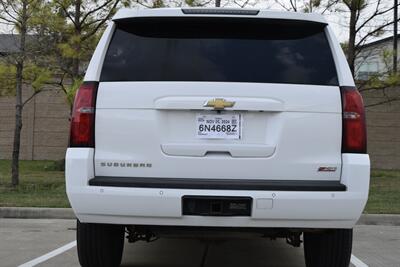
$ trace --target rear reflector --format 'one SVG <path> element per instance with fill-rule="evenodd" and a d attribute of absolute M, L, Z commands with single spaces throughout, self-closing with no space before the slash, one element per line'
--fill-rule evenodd
<path fill-rule="evenodd" d="M 98 82 L 84 82 L 77 91 L 74 102 L 72 113 L 70 133 L 70 147 L 94 147 L 94 131 L 95 109 L 95 104 L 97 92 Z"/>
<path fill-rule="evenodd" d="M 361 95 L 355 87 L 341 87 L 342 104 L 343 120 L 342 147 L 342 153 L 367 153 L 367 136 L 366 129 L 365 112 L 362 97 Z"/>

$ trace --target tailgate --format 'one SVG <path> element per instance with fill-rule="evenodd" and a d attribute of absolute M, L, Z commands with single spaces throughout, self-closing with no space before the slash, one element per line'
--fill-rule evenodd
<path fill-rule="evenodd" d="M 99 176 L 202 178 L 274 179 L 295 180 L 339 180 L 341 161 L 341 109 L 339 88 L 332 86 L 288 85 L 274 84 L 190 83 L 178 83 L 168 82 L 155 84 L 146 82 L 124 83 L 100 83 L 98 93 L 96 115 L 96 129 L 95 172 Z M 239 139 L 198 138 L 198 114 L 216 115 L 227 114 L 238 114 L 241 118 L 241 134 Z M 235 103 L 233 107 L 219 112 L 203 105 L 208 101 L 220 97 Z M 324 172 L 317 171 L 322 167 L 336 168 L 336 171 Z M 245 89 L 246 95 L 242 96 Z"/>

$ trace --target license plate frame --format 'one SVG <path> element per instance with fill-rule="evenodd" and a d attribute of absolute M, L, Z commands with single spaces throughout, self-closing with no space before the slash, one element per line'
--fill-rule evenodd
<path fill-rule="evenodd" d="M 243 122 L 243 118 L 242 114 L 238 113 L 197 113 L 195 117 L 196 127 L 196 138 L 201 139 L 217 139 L 238 140 L 242 138 Z"/>

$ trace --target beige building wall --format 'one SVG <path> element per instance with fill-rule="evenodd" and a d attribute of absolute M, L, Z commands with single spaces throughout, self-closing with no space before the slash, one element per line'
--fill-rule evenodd
<path fill-rule="evenodd" d="M 61 91 L 53 89 L 39 94 L 26 106 L 23 114 L 24 118 L 23 123 L 21 157 L 23 159 L 36 160 L 47 159 L 52 160 L 63 159 L 68 142 L 69 128 L 69 108 Z M 371 157 L 373 168 L 384 169 L 400 169 L 400 101 L 388 104 L 367 108 L 368 144 L 368 150 Z M 0 159 L 11 159 L 12 149 L 14 118 L 14 98 L 6 97 L 0 97 Z M 392 96 L 400 96 L 400 88 L 388 90 L 385 93 L 381 91 L 371 91 L 364 94 L 364 100 L 367 105 L 387 100 L 385 95 Z"/>
<path fill-rule="evenodd" d="M 389 103 L 372 107 L 368 107 L 366 110 L 368 133 L 368 152 L 371 158 L 373 168 L 386 169 L 400 169 L 400 92 L 400 88 L 392 88 L 392 89 L 368 91 L 363 93 L 365 105 L 369 105 L 385 101 L 397 97 L 399 101 Z"/>
<path fill-rule="evenodd" d="M 24 107 L 23 116 L 23 125 L 21 143 L 21 159 L 36 160 L 48 159 L 53 160 L 64 158 L 66 148 L 68 143 L 69 119 L 69 107 L 66 103 L 63 92 L 55 89 L 48 88 L 36 96 Z M 0 159 L 10 159 L 12 154 L 12 147 L 14 128 L 15 101 L 13 97 L 0 97 Z M 24 97 L 30 95 L 25 88 Z"/>

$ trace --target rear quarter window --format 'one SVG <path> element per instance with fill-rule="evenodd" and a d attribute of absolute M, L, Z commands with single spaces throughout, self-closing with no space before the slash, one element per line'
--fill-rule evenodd
<path fill-rule="evenodd" d="M 281 20 L 226 18 L 138 18 L 116 22 L 117 26 L 105 57 L 100 81 L 186 81 L 221 82 L 285 83 L 292 84 L 338 85 L 335 66 L 325 32 L 325 24 L 297 21 Z"/>

